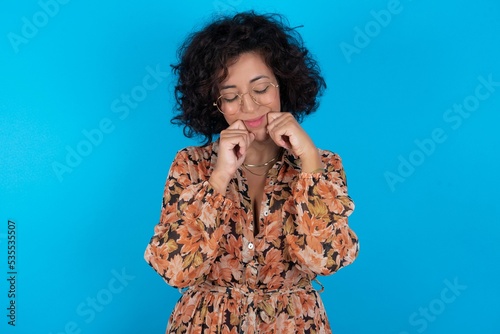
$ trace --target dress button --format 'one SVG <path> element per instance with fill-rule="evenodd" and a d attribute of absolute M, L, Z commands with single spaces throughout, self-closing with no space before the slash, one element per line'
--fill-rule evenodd
<path fill-rule="evenodd" d="M 249 249 L 253 249 L 254 248 L 254 244 L 253 243 L 249 243 L 248 246 Z"/>
<path fill-rule="evenodd" d="M 271 186 L 274 185 L 274 181 L 270 181 L 269 183 Z"/>

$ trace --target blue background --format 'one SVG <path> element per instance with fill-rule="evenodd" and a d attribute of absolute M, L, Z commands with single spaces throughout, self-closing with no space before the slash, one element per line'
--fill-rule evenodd
<path fill-rule="evenodd" d="M 334 333 L 500 333 L 499 213 L 500 77 L 500 2 L 493 0 L 455 1 L 403 0 L 399 1 L 253 1 L 231 0 L 171 2 L 163 1 L 29 1 L 5 1 L 0 12 L 0 227 L 0 255 L 7 259 L 7 219 L 17 222 L 17 327 L 7 326 L 7 260 L 0 261 L 0 326 L 2 333 L 163 333 L 172 307 L 180 295 L 160 278 L 143 260 L 143 253 L 158 220 L 164 181 L 176 150 L 199 142 L 184 138 L 181 129 L 170 125 L 174 79 L 168 66 L 176 61 L 176 49 L 189 32 L 199 28 L 214 15 L 252 9 L 286 14 L 292 26 L 298 26 L 308 48 L 318 58 L 328 85 L 319 111 L 302 123 L 318 146 L 341 154 L 347 172 L 350 193 L 358 207 L 349 222 L 361 240 L 361 253 L 353 265 L 321 280 L 327 289 L 322 295 Z M 472 111 L 460 116 L 452 106 L 466 103 Z M 481 82 L 489 78 L 497 84 L 488 88 Z M 126 94 L 133 97 L 128 106 L 123 99 Z M 155 80 L 148 72 L 159 70 Z"/>

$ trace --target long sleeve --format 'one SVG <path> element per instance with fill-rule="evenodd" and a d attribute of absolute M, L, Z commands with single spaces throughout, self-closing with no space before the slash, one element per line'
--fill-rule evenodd
<path fill-rule="evenodd" d="M 348 225 L 348 216 L 354 211 L 354 203 L 347 193 L 347 187 L 345 173 L 339 156 L 323 150 L 322 157 L 325 168 L 325 172 L 311 173 L 300 173 L 297 181 L 292 188 L 292 200 L 295 207 L 294 214 L 285 226 L 286 240 L 291 258 L 305 271 L 311 271 L 315 274 L 328 275 L 353 262 L 358 254 L 359 246 L 357 237 Z"/>
<path fill-rule="evenodd" d="M 164 191 L 160 220 L 159 224 L 155 226 L 154 234 L 145 252 L 145 259 L 165 280 L 169 285 L 181 288 L 193 285 L 206 277 L 218 252 L 218 242 L 225 232 L 226 226 L 225 222 L 229 219 L 229 209 L 233 204 L 231 200 L 216 192 L 208 182 L 210 165 L 210 157 L 206 157 L 194 150 L 189 151 L 185 149 L 177 153 L 169 172 Z"/>

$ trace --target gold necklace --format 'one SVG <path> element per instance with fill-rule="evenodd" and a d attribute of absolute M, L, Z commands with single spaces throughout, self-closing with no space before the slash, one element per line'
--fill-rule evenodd
<path fill-rule="evenodd" d="M 256 173 L 252 171 L 244 164 L 243 163 L 243 168 L 245 169 L 250 173 L 256 176 L 263 176 L 267 174 L 269 170 L 267 170 L 262 174 Z"/>
<path fill-rule="evenodd" d="M 253 168 L 269 166 L 268 165 L 271 163 L 277 160 L 281 154 L 281 149 L 280 149 L 277 155 L 268 161 L 264 163 L 260 164 L 247 164 L 243 163 L 243 165 L 247 170 L 247 167 Z"/>

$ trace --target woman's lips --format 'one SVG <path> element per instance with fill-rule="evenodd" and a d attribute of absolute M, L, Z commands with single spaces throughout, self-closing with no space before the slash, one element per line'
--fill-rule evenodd
<path fill-rule="evenodd" d="M 260 126 L 263 122 L 266 115 L 261 115 L 263 116 L 254 119 L 248 120 L 244 120 L 244 122 L 248 129 L 249 128 L 255 128 Z"/>

